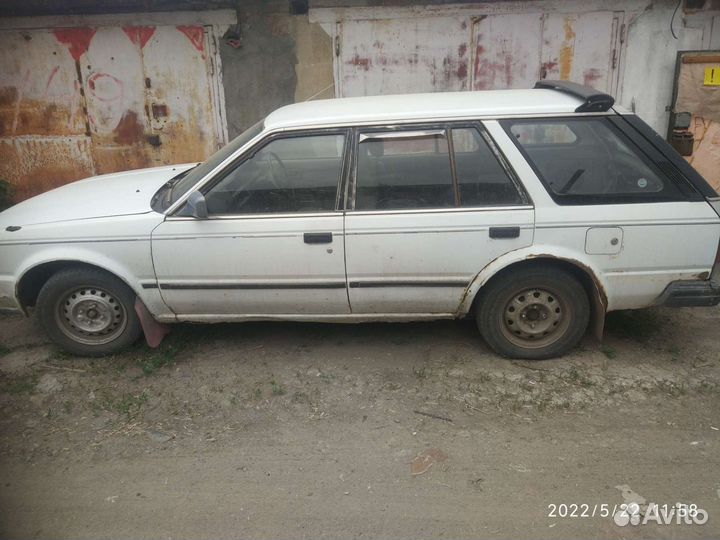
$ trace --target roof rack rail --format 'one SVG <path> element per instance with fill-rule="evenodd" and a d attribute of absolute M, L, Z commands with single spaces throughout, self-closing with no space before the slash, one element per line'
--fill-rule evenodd
<path fill-rule="evenodd" d="M 615 102 L 614 98 L 606 93 L 600 92 L 593 88 L 564 80 L 541 80 L 535 83 L 534 88 L 550 89 L 569 94 L 584 100 L 584 103 L 576 108 L 574 112 L 604 112 L 609 110 Z"/>

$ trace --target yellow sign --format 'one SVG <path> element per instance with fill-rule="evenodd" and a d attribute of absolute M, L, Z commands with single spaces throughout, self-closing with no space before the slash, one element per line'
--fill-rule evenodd
<path fill-rule="evenodd" d="M 710 67 L 706 67 L 704 73 L 704 86 L 720 86 L 720 65 Z"/>

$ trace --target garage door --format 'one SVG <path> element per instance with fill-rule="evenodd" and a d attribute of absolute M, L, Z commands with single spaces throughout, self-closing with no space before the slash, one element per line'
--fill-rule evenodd
<path fill-rule="evenodd" d="M 224 140 L 218 96 L 219 84 L 213 56 L 211 26 L 108 26 L 92 28 L 58 28 L 0 31 L 0 114 L 0 177 L 15 185 L 15 199 L 20 200 L 82 177 L 116 171 L 172 163 L 198 161 L 212 153 Z"/>
<path fill-rule="evenodd" d="M 558 78 L 590 85 L 601 90 L 614 92 L 617 84 L 618 66 L 622 43 L 622 12 L 607 11 L 583 13 L 516 13 L 474 16 L 422 16 L 394 19 L 344 20 L 336 24 L 336 92 L 338 96 L 350 96 L 439 91 L 521 88 L 532 87 L 539 78 Z"/>

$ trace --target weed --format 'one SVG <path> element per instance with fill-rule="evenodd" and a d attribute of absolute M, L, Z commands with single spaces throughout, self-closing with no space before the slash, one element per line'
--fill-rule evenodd
<path fill-rule="evenodd" d="M 65 401 L 63 404 L 63 409 L 66 414 L 70 414 L 73 411 L 74 405 L 71 401 Z"/>
<path fill-rule="evenodd" d="M 103 407 L 107 410 L 113 410 L 121 414 L 125 414 L 128 420 L 132 419 L 140 413 L 144 405 L 149 398 L 144 390 L 141 394 L 133 395 L 135 394 L 127 393 L 123 394 L 119 399 L 115 400 L 111 398 L 106 399 Z"/>
<path fill-rule="evenodd" d="M 174 343 L 162 344 L 159 348 L 152 350 L 147 350 L 143 356 L 137 358 L 136 361 L 146 376 L 153 374 L 162 367 L 174 364 L 176 357 L 180 350 Z"/>
<path fill-rule="evenodd" d="M 415 377 L 421 380 L 423 380 L 427 379 L 428 375 L 427 368 L 424 366 L 420 368 L 413 367 L 413 373 Z"/>
<path fill-rule="evenodd" d="M 608 359 L 612 360 L 616 358 L 618 354 L 616 350 L 612 347 L 608 346 L 602 346 L 600 350 Z"/>
<path fill-rule="evenodd" d="M 271 385 L 271 391 L 273 395 L 282 395 L 286 394 L 286 390 L 283 385 L 280 384 L 273 380 L 272 379 L 270 383 Z"/>
<path fill-rule="evenodd" d="M 19 377 L 13 379 L 4 384 L 2 390 L 7 393 L 15 395 L 24 394 L 29 394 L 33 393 L 37 384 L 37 375 L 27 375 Z"/>
<path fill-rule="evenodd" d="M 309 396 L 305 393 L 300 391 L 297 391 L 292 394 L 291 400 L 293 403 L 304 404 L 309 404 L 310 400 Z"/>
<path fill-rule="evenodd" d="M 0 357 L 1 357 L 8 354 L 12 351 L 12 349 L 2 344 L 0 344 Z"/>

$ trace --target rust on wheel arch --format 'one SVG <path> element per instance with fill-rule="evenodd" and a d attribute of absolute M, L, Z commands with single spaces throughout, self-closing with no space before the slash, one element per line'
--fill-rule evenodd
<path fill-rule="evenodd" d="M 608 303 L 607 293 L 604 287 L 591 268 L 583 263 L 576 259 L 555 256 L 548 254 L 535 254 L 528 256 L 526 260 L 539 259 L 545 258 L 563 261 L 569 263 L 583 271 L 587 275 L 589 276 L 593 284 L 593 293 L 591 297 L 592 310 L 593 310 L 591 323 L 594 337 L 601 342 L 603 338 L 605 319 Z"/>
<path fill-rule="evenodd" d="M 567 262 L 585 273 L 591 280 L 593 287 L 591 298 L 592 312 L 592 323 L 593 334 L 600 342 L 603 337 L 605 318 L 608 304 L 607 293 L 604 287 L 590 267 L 576 259 L 563 257 L 544 253 L 528 255 L 524 260 L 516 261 L 510 265 L 530 260 L 543 259 Z M 470 293 L 473 284 L 479 275 L 491 264 L 498 259 L 494 259 L 479 272 L 475 276 L 464 290 L 460 300 L 459 307 L 464 305 Z M 481 285 L 475 295 L 479 294 L 483 286 L 499 272 L 506 267 L 500 269 L 491 276 Z"/>

